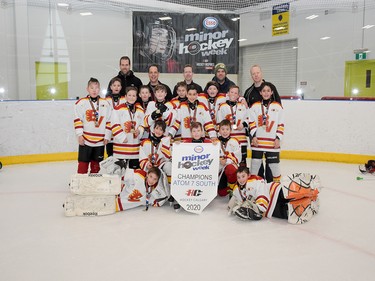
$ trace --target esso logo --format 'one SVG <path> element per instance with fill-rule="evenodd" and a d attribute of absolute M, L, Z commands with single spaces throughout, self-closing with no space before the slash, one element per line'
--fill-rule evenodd
<path fill-rule="evenodd" d="M 217 19 L 214 17 L 208 17 L 204 19 L 203 24 L 205 28 L 209 29 L 213 29 L 217 27 L 219 23 Z"/>
<path fill-rule="evenodd" d="M 203 147 L 201 146 L 196 146 L 194 149 L 195 152 L 198 153 L 202 153 L 203 151 Z"/>

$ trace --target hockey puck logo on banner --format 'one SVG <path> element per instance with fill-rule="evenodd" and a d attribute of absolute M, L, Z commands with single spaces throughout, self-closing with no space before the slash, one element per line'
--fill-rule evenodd
<path fill-rule="evenodd" d="M 195 41 L 190 43 L 189 44 L 187 49 L 188 51 L 191 55 L 195 55 L 197 54 L 201 51 L 201 47 L 199 43 Z"/>
<path fill-rule="evenodd" d="M 203 22 L 204 27 L 208 29 L 213 29 L 217 27 L 219 23 L 217 19 L 214 17 L 206 17 Z"/>

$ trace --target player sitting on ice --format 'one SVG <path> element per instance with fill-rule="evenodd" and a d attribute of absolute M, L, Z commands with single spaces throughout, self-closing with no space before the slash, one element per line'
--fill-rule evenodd
<path fill-rule="evenodd" d="M 145 210 L 148 210 L 149 206 L 161 206 L 165 203 L 169 196 L 166 187 L 166 180 L 162 178 L 160 170 L 156 167 L 152 167 L 146 172 L 139 169 L 126 169 L 124 187 L 121 192 L 121 187 L 120 178 L 115 175 L 91 175 L 80 175 L 72 177 L 71 186 L 71 190 L 72 194 L 67 197 L 63 205 L 66 216 L 99 216 L 112 214 L 121 211 L 140 206 L 146 206 Z"/>
<path fill-rule="evenodd" d="M 258 176 L 250 176 L 248 168 L 244 167 L 240 167 L 237 172 L 238 187 L 234 189 L 232 197 L 228 204 L 229 214 L 234 214 L 242 219 L 259 220 L 265 217 L 275 217 L 283 219 L 287 219 L 289 223 L 296 224 L 301 224 L 307 222 L 318 212 L 319 206 L 318 196 L 320 187 L 320 181 L 318 176 L 301 173 L 296 173 L 282 178 L 281 184 L 276 182 L 267 183 Z"/>
<path fill-rule="evenodd" d="M 359 169 L 361 173 L 366 174 L 375 174 L 375 160 L 370 160 L 365 164 L 363 164 L 359 166 Z"/>
<path fill-rule="evenodd" d="M 158 207 L 162 206 L 167 200 L 169 196 L 168 189 L 166 185 L 166 180 L 162 178 L 160 169 L 156 167 L 151 167 L 147 173 L 143 170 L 138 169 L 134 170 L 128 169 L 125 175 L 124 184 L 124 188 L 120 194 L 117 198 L 117 203 L 118 211 L 121 211 L 140 206 L 145 206 L 145 210 L 148 210 L 149 206 L 153 206 Z"/>

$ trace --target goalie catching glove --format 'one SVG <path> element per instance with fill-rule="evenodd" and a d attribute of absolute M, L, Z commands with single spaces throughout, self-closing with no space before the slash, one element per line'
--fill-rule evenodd
<path fill-rule="evenodd" d="M 241 205 L 234 213 L 237 216 L 242 219 L 255 220 L 261 220 L 263 216 L 263 215 L 256 204 L 254 199 L 252 198 L 245 200 Z"/>

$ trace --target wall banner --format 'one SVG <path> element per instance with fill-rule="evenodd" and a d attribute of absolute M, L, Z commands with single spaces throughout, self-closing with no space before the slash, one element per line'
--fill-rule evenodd
<path fill-rule="evenodd" d="M 290 16 L 289 12 L 290 4 L 288 3 L 283 3 L 285 4 L 281 4 L 273 6 L 272 11 L 272 36 L 281 36 L 279 35 L 289 34 L 289 20 Z"/>
<path fill-rule="evenodd" d="M 219 158 L 219 153 L 220 145 L 216 145 L 208 143 L 182 143 L 182 144 L 173 144 L 172 171 L 173 171 L 171 181 L 171 194 L 175 199 L 186 211 L 197 214 L 200 214 L 209 203 L 216 197 L 218 184 Z"/>
<path fill-rule="evenodd" d="M 221 62 L 227 65 L 228 73 L 233 74 L 238 74 L 239 38 L 239 22 L 231 20 L 239 15 L 231 14 L 169 14 L 149 12 L 133 12 L 133 70 L 136 72 L 147 72 L 150 64 L 159 64 L 161 72 L 168 73 L 181 73 L 185 64 L 192 64 L 195 73 L 213 73 L 215 64 Z"/>

